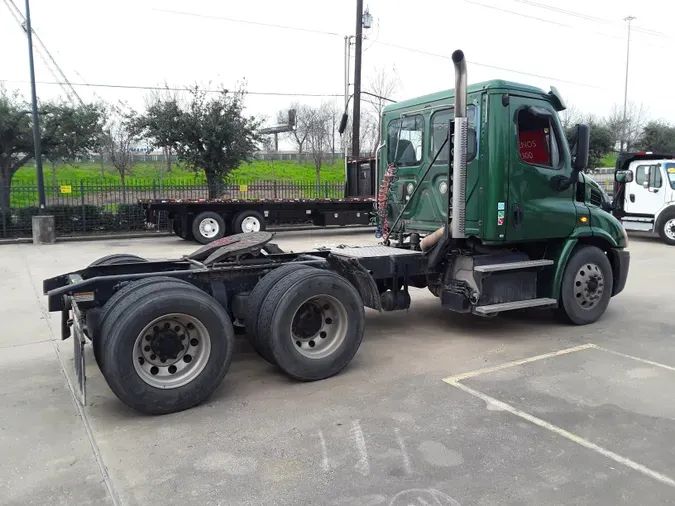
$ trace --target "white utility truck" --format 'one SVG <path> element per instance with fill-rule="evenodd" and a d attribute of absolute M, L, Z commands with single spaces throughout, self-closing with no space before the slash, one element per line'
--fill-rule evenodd
<path fill-rule="evenodd" d="M 667 155 L 648 152 L 638 152 L 636 153 L 622 153 L 616 162 L 613 210 L 614 215 L 621 220 L 625 229 L 629 231 L 643 231 L 657 233 L 666 244 L 675 245 L 675 155 Z"/>

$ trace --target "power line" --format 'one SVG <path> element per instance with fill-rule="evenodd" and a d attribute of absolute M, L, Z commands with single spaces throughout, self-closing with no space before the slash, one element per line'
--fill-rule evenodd
<path fill-rule="evenodd" d="M 554 12 L 590 21 L 606 24 L 620 24 L 621 22 L 617 20 L 611 20 L 573 11 L 568 10 L 530 0 L 514 0 L 514 1 L 537 8 Z M 657 36 L 671 39 L 672 37 L 667 34 L 660 32 L 654 30 L 636 27 L 632 27 L 632 30 L 655 36 Z"/>
<path fill-rule="evenodd" d="M 493 65 L 474 61 L 468 61 L 470 64 L 482 67 L 533 77 L 550 80 L 561 83 L 569 84 L 596 89 L 603 89 L 603 88 L 590 84 L 566 80 L 555 77 L 541 75 Z M 450 60 L 451 56 L 408 47 L 382 41 L 377 41 L 377 44 L 379 44 L 404 50 L 416 53 L 440 58 Z"/>
<path fill-rule="evenodd" d="M 100 88 L 110 88 L 123 89 L 169 91 L 191 91 L 195 88 L 181 87 L 147 86 L 139 85 L 104 84 L 96 83 L 80 83 L 70 82 L 69 84 L 73 86 Z M 274 92 L 273 92 L 242 91 L 246 95 L 269 96 L 286 96 L 309 97 L 343 97 L 343 94 L 311 93 Z M 58 85 L 60 86 L 66 83 L 56 81 L 38 81 L 38 84 L 47 85 Z M 0 79 L 0 82 L 17 83 L 29 83 L 29 81 L 21 80 Z M 221 93 L 228 90 L 200 89 L 207 93 Z"/>
<path fill-rule="evenodd" d="M 172 14 L 196 17 L 205 19 L 218 20 L 266 27 L 312 33 L 333 36 L 343 37 L 344 35 L 333 32 L 292 26 L 261 22 L 231 18 L 220 16 L 195 13 L 183 11 L 179 11 L 167 9 L 154 8 L 151 10 Z"/>
<path fill-rule="evenodd" d="M 577 30 L 581 30 L 588 34 L 589 30 L 584 30 L 576 26 L 571 25 L 551 20 L 517 12 L 469 0 L 463 0 L 467 3 L 498 11 L 521 17 L 534 20 L 567 28 Z M 591 32 L 592 33 L 609 38 L 622 40 L 620 37 L 595 31 Z"/>

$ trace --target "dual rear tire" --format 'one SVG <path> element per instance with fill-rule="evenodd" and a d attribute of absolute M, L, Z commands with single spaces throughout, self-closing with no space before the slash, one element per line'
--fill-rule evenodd
<path fill-rule="evenodd" d="M 277 269 L 266 275 L 258 284 L 249 298 L 249 312 L 253 317 L 251 322 L 247 322 L 249 340 L 256 351 L 269 362 L 276 365 L 289 376 L 297 380 L 310 381 L 325 379 L 338 373 L 351 361 L 361 344 L 365 326 L 365 317 L 363 303 L 356 289 L 342 277 L 330 271 L 290 264 Z"/>

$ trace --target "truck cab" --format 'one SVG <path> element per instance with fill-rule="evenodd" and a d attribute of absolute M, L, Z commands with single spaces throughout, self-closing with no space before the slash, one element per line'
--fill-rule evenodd
<path fill-rule="evenodd" d="M 617 160 L 615 172 L 615 187 L 614 214 L 621 219 L 624 227 L 628 230 L 656 232 L 666 244 L 675 245 L 675 156 L 645 152 L 623 153 Z"/>

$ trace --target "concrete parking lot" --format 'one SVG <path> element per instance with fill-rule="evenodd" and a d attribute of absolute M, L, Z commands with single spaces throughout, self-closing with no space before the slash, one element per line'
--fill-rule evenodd
<path fill-rule="evenodd" d="M 626 291 L 613 300 L 605 316 L 595 324 L 581 328 L 556 323 L 547 312 L 509 315 L 487 320 L 445 312 L 427 290 L 414 291 L 412 308 L 407 312 L 380 314 L 368 311 L 366 337 L 354 361 L 338 376 L 316 383 L 291 382 L 242 343 L 224 382 L 208 402 L 189 411 L 161 417 L 142 416 L 126 408 L 107 388 L 87 347 L 88 405 L 80 409 L 72 396 L 72 342 L 60 342 L 60 315 L 47 313 L 40 285 L 44 278 L 81 267 L 111 252 L 129 252 L 152 258 L 178 257 L 197 247 L 173 237 L 69 243 L 48 246 L 0 245 L 0 349 L 0 504 L 247 505 L 422 506 L 532 504 L 675 504 L 675 313 L 672 309 L 675 250 L 650 237 L 631 237 L 632 265 Z M 355 244 L 376 241 L 371 233 L 310 232 L 278 234 L 276 240 L 284 249 L 301 250 L 319 244 Z"/>

